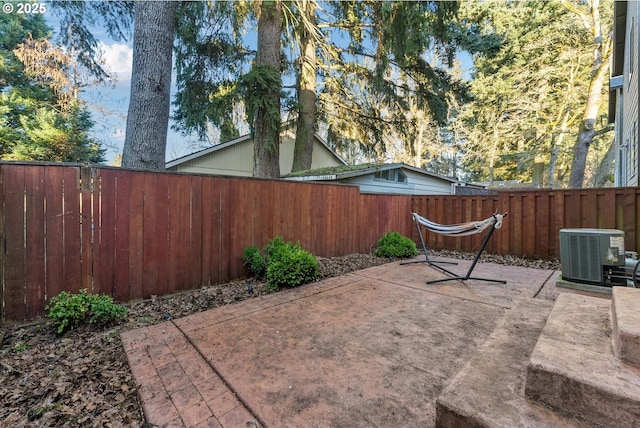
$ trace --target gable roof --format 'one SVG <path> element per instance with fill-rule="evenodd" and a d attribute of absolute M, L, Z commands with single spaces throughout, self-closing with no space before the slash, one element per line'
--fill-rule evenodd
<path fill-rule="evenodd" d="M 440 175 L 426 170 L 402 163 L 381 163 L 377 164 L 346 165 L 343 167 L 330 167 L 287 174 L 283 178 L 292 180 L 307 181 L 331 181 L 367 175 L 388 170 L 397 169 L 401 168 L 431 177 L 454 183 L 458 183 L 457 179 Z"/>
<path fill-rule="evenodd" d="M 237 138 L 194 152 L 167 162 L 164 168 L 169 169 L 198 158 L 204 156 L 211 154 L 250 140 L 252 135 L 247 134 Z M 323 145 L 340 163 L 347 165 L 347 162 L 331 148 L 327 144 L 319 135 L 314 134 L 316 141 Z"/>

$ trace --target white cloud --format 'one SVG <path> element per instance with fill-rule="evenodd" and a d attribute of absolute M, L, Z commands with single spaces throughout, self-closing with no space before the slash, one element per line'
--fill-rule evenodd
<path fill-rule="evenodd" d="M 106 69 L 113 73 L 117 74 L 117 79 L 119 84 L 125 82 L 130 82 L 131 76 L 132 61 L 133 51 L 131 47 L 123 43 L 117 43 L 107 44 L 99 41 L 99 46 L 102 52 L 102 56 L 106 64 Z"/>
<path fill-rule="evenodd" d="M 118 128 L 112 131 L 111 135 L 112 139 L 117 141 L 124 142 L 126 132 L 126 128 Z"/>

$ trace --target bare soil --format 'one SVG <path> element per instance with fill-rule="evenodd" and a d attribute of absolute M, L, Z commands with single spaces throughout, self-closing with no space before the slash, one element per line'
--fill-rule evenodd
<path fill-rule="evenodd" d="M 160 297 L 128 305 L 128 316 L 125 322 L 105 328 L 85 325 L 61 335 L 56 335 L 53 329 L 46 321 L 24 325 L 0 328 L 0 427 L 68 427 L 85 426 L 118 427 L 122 426 L 139 427 L 145 426 L 144 418 L 120 338 L 121 331 L 158 323 L 266 294 L 266 282 L 252 278 Z M 318 258 L 320 269 L 319 280 L 382 264 L 390 261 L 367 254 L 353 254 L 344 257 Z M 560 269 L 557 261 L 529 260 L 508 256 L 484 255 L 481 261 L 547 269 Z M 449 251 L 432 252 L 433 257 L 472 258 L 474 255 Z"/>

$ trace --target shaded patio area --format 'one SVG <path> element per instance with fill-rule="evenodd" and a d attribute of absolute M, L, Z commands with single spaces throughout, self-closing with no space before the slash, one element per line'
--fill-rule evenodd
<path fill-rule="evenodd" d="M 455 374 L 462 369 L 511 308 L 524 301 L 533 301 L 537 312 L 548 313 L 559 292 L 554 284 L 560 272 L 483 263 L 477 265 L 474 274 L 483 277 L 505 279 L 507 284 L 478 281 L 453 281 L 428 285 L 426 281 L 444 277 L 443 273 L 425 264 L 401 265 L 394 262 L 170 321 L 123 333 L 122 338 L 147 421 L 158 426 L 190 426 L 353 427 L 435 427 L 437 398 Z M 464 274 L 471 261 L 454 260 L 460 264 L 449 269 Z"/>

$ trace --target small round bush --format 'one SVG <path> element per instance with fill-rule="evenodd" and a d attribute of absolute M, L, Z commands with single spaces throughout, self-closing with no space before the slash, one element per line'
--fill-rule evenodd
<path fill-rule="evenodd" d="M 279 253 L 278 259 L 270 262 L 267 268 L 267 278 L 270 289 L 277 289 L 283 287 L 295 287 L 312 281 L 319 275 L 319 269 L 316 257 L 301 248 L 291 248 L 290 251 L 283 251 Z"/>
<path fill-rule="evenodd" d="M 276 290 L 282 287 L 294 287 L 314 280 L 319 275 L 319 269 L 316 257 L 301 248 L 300 243 L 285 242 L 281 237 L 277 236 L 266 244 L 261 252 L 256 246 L 246 248 L 243 253 L 243 259 L 249 266 L 253 274 L 257 276 L 263 276 L 266 272 L 267 290 Z"/>
<path fill-rule="evenodd" d="M 267 243 L 264 248 L 264 252 L 266 256 L 267 265 L 280 260 L 284 257 L 289 253 L 294 252 L 300 249 L 299 243 L 295 244 L 290 242 L 286 242 L 279 236 L 277 236 Z"/>
<path fill-rule="evenodd" d="M 374 253 L 379 257 L 390 258 L 407 258 L 417 256 L 417 249 L 415 243 L 408 238 L 401 235 L 397 232 L 387 232 L 378 242 L 378 246 Z"/>
<path fill-rule="evenodd" d="M 126 308 L 113 302 L 112 297 L 105 295 L 100 295 L 88 294 L 86 289 L 82 289 L 78 294 L 72 294 L 65 291 L 51 298 L 49 303 L 46 307 L 47 312 L 46 316 L 52 319 L 52 325 L 56 330 L 58 334 L 62 334 L 66 329 L 74 329 L 83 322 L 87 320 L 92 324 L 106 324 L 126 318 L 127 314 Z"/>

